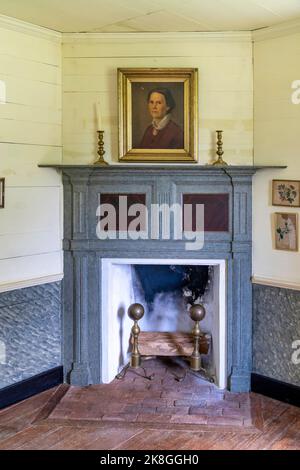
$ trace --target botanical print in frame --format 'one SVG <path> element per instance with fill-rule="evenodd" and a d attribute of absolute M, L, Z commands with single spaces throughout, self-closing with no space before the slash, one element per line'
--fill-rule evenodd
<path fill-rule="evenodd" d="M 296 213 L 275 213 L 275 248 L 279 250 L 298 251 L 298 218 Z"/>
<path fill-rule="evenodd" d="M 275 205 L 281 206 L 300 207 L 300 181 L 288 180 L 272 180 L 272 204 Z"/>
<path fill-rule="evenodd" d="M 142 162 L 152 161 L 163 162 L 180 162 L 188 161 L 195 162 L 197 158 L 197 119 L 198 97 L 197 93 L 198 81 L 197 69 L 187 68 L 129 68 L 127 69 L 118 69 L 119 97 L 119 160 Z"/>

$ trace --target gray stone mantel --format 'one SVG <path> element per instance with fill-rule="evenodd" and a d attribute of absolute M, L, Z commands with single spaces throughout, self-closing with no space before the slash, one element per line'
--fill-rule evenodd
<path fill-rule="evenodd" d="M 235 392 L 249 391 L 252 366 L 252 287 L 251 282 L 252 234 L 252 177 L 257 170 L 286 168 L 282 166 L 230 166 L 222 167 L 191 165 L 113 165 L 104 167 L 95 165 L 45 165 L 38 165 L 44 168 L 54 168 L 62 172 L 64 189 L 64 270 L 63 293 L 64 300 L 63 317 L 63 350 L 65 379 L 73 384 L 82 385 L 101 382 L 101 278 L 103 258 L 171 258 L 196 259 L 225 259 L 227 263 L 227 366 L 228 388 Z M 99 204 L 101 193 L 145 193 L 147 206 L 153 203 L 166 203 L 171 205 L 181 200 L 182 194 L 227 193 L 229 198 L 229 226 L 227 232 L 211 232 L 205 233 L 204 249 L 196 251 L 185 251 L 183 240 L 99 240 L 96 235 L 96 210 Z"/>
<path fill-rule="evenodd" d="M 280 165 L 234 165 L 222 166 L 187 164 L 176 165 L 148 164 L 130 164 L 114 164 L 105 166 L 94 164 L 81 164 L 77 165 L 73 164 L 39 164 L 38 167 L 43 168 L 52 168 L 66 172 L 70 170 L 81 171 L 88 173 L 100 172 L 105 174 L 122 173 L 128 171 L 136 173 L 147 171 L 153 174 L 158 174 L 161 172 L 166 172 L 169 174 L 177 173 L 182 171 L 193 174 L 202 174 L 208 172 L 209 174 L 226 172 L 254 174 L 257 170 L 272 169 L 284 169 L 288 166 Z"/>

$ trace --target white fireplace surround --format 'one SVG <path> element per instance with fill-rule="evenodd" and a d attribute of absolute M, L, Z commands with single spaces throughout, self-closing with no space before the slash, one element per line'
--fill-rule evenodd
<path fill-rule="evenodd" d="M 216 385 L 221 389 L 227 388 L 227 381 L 226 358 L 227 354 L 226 341 L 227 336 L 226 329 L 226 260 L 210 259 L 141 259 L 107 258 L 102 260 L 102 329 L 101 333 L 102 339 L 101 343 L 102 373 L 101 379 L 102 383 L 110 383 L 119 371 L 129 360 L 129 356 L 127 352 L 130 333 L 133 322 L 127 317 L 127 309 L 131 303 L 142 301 L 134 296 L 129 281 L 120 285 L 120 273 L 132 265 L 144 264 L 161 265 L 185 265 L 212 266 L 214 271 L 214 306 L 217 310 L 212 326 L 213 358 L 216 374 Z"/>

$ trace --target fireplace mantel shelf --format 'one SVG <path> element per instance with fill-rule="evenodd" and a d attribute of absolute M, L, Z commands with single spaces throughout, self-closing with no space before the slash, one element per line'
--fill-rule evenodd
<path fill-rule="evenodd" d="M 83 169 L 108 172 L 112 170 L 141 170 L 149 170 L 153 171 L 158 170 L 179 171 L 185 170 L 197 172 L 210 171 L 217 171 L 219 172 L 228 170 L 230 171 L 235 170 L 240 171 L 249 170 L 255 172 L 259 170 L 281 169 L 285 169 L 288 167 L 284 165 L 232 165 L 224 166 L 202 165 L 185 165 L 187 164 L 179 165 L 149 165 L 143 164 L 139 165 L 121 164 L 114 164 L 105 166 L 94 164 L 81 164 L 77 165 L 73 164 L 39 164 L 38 167 L 43 168 L 52 168 L 60 170 L 69 169 Z"/>

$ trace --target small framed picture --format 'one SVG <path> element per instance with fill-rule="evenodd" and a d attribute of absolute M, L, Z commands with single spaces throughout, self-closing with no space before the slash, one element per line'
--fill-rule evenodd
<path fill-rule="evenodd" d="M 298 218 L 296 213 L 275 213 L 275 248 L 279 250 L 298 251 Z"/>
<path fill-rule="evenodd" d="M 272 204 L 274 205 L 281 206 L 300 207 L 300 181 L 288 180 L 272 180 Z"/>
<path fill-rule="evenodd" d="M 0 178 L 0 208 L 4 208 L 5 194 L 5 180 L 4 178 Z"/>

